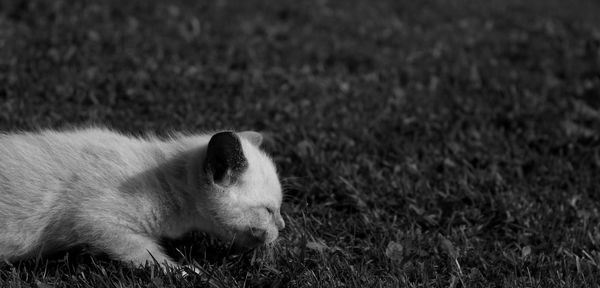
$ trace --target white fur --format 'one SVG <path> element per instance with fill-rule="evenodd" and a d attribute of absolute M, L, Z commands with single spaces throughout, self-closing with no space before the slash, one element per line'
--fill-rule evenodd
<path fill-rule="evenodd" d="M 103 128 L 89 128 L 62 132 L 48 130 L 36 133 L 5 134 L 0 136 L 0 260 L 16 260 L 69 248 L 74 245 L 87 244 L 120 260 L 143 264 L 154 259 L 161 263 L 173 264 L 156 242 L 161 237 L 178 237 L 193 230 L 209 232 L 228 240 L 250 245 L 246 236 L 250 230 L 260 228 L 266 231 L 266 244 L 274 241 L 285 224 L 279 212 L 282 198 L 281 187 L 272 160 L 256 146 L 256 132 L 238 133 L 249 166 L 234 184 L 226 188 L 209 184 L 203 169 L 203 163 L 210 134 L 174 137 L 164 141 L 155 137 L 139 138 L 129 137 Z M 272 209 L 274 213 L 270 215 L 266 208 Z"/>

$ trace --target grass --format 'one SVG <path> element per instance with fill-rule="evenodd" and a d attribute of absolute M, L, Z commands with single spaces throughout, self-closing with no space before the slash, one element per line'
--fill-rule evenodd
<path fill-rule="evenodd" d="M 311 1 L 207 1 L 189 0 L 171 1 L 22 1 L 4 1 L 0 5 L 0 128 L 7 131 L 101 123 L 135 135 L 149 130 L 160 134 L 170 130 L 257 129 L 272 133 L 271 149 L 287 189 L 284 210 L 287 227 L 274 251 L 232 252 L 226 245 L 202 235 L 166 246 L 179 248 L 225 287 L 596 287 L 600 281 L 600 180 L 600 54 L 599 5 L 592 1 L 438 1 Z M 132 269 L 104 257 L 73 252 L 48 259 L 31 260 L 0 268 L 0 287 L 192 287 L 209 285 L 200 277 L 181 278 L 152 268 Z"/>

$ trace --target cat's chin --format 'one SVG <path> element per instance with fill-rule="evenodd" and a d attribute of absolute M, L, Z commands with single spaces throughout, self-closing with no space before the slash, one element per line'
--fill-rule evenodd
<path fill-rule="evenodd" d="M 232 247 L 236 249 L 244 250 L 249 249 L 254 249 L 266 244 L 265 241 L 252 236 L 252 234 L 248 231 L 238 231 L 230 230 L 228 231 L 221 231 L 216 233 L 221 240 L 225 242 L 233 245 Z"/>
<path fill-rule="evenodd" d="M 239 249 L 250 249 L 250 250 L 258 248 L 265 245 L 265 243 L 263 242 L 242 241 L 241 241 L 236 241 L 235 244 L 238 248 Z"/>
<path fill-rule="evenodd" d="M 242 231 L 244 232 L 240 232 L 236 233 L 236 237 L 234 237 L 234 244 L 239 248 L 254 249 L 267 244 L 265 237 L 257 237 L 250 231 Z"/>

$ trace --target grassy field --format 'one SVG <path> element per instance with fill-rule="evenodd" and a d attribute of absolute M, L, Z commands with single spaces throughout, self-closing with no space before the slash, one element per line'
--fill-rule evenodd
<path fill-rule="evenodd" d="M 232 251 L 224 244 L 203 235 L 192 235 L 185 241 L 166 243 L 172 250 L 179 249 L 213 276 L 212 282 L 225 287 L 597 287 L 600 280 L 600 72 L 600 5 L 592 1 L 456 1 L 260 0 L 112 1 L 0 1 L 0 128 L 7 131 L 103 124 L 127 133 L 210 130 L 215 129 L 258 129 L 272 134 L 270 149 L 287 190 L 283 210 L 287 227 L 274 251 Z M 64 255 L 0 266 L 0 287 L 193 287 L 207 285 L 206 278 L 166 275 L 155 268 L 131 269 L 105 257 L 73 252 Z"/>

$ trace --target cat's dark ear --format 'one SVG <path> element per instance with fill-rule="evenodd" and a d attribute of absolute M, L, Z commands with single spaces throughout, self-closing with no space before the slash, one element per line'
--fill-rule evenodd
<path fill-rule="evenodd" d="M 263 136 L 261 133 L 254 131 L 242 131 L 244 132 L 239 132 L 238 134 L 243 137 L 250 141 L 253 144 L 258 147 L 260 147 L 263 142 Z"/>
<path fill-rule="evenodd" d="M 204 166 L 204 169 L 207 176 L 212 183 L 224 187 L 230 186 L 235 183 L 243 171 L 247 168 L 248 164 L 247 160 L 243 152 L 240 140 L 236 134 L 229 131 L 220 132 L 212 136 L 208 144 Z"/>

